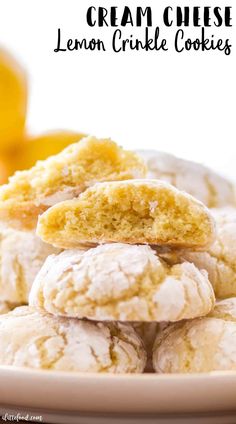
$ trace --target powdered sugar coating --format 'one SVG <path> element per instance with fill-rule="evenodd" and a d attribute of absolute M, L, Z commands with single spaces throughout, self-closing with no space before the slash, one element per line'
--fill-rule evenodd
<path fill-rule="evenodd" d="M 65 371 L 91 372 L 126 373 L 142 372 L 146 362 L 146 354 L 140 339 L 132 327 L 126 324 L 114 323 L 98 323 L 79 320 L 58 318 L 48 314 L 40 313 L 29 307 L 20 307 L 5 315 L 0 315 L 0 364 L 20 366 L 42 369 L 51 369 Z"/>
<path fill-rule="evenodd" d="M 206 317 L 197 319 L 190 321 L 185 321 L 170 325 L 157 335 L 154 347 L 153 360 L 153 364 L 157 373 L 174 373 L 205 372 L 217 370 L 236 370 L 236 298 L 227 299 L 218 303 L 213 311 Z"/>
<path fill-rule="evenodd" d="M 22 232 L 14 230 L 1 228 L 0 233 L 0 301 L 18 305 L 21 304 L 28 303 L 28 295 L 34 279 L 48 255 L 61 252 L 60 250 L 43 242 L 32 232 Z"/>
<path fill-rule="evenodd" d="M 187 192 L 201 201 L 208 207 L 221 207 L 229 205 L 236 206 L 236 201 L 235 190 L 232 183 L 225 178 L 219 175 L 212 170 L 201 164 L 179 158 L 167 153 L 153 150 L 141 150 L 136 152 L 146 161 L 148 169 L 147 177 L 165 180 L 179 189 Z"/>
<path fill-rule="evenodd" d="M 34 282 L 30 295 L 30 305 L 41 308 L 49 312 L 57 315 L 98 320 L 143 321 L 176 321 L 186 318 L 192 318 L 207 314 L 214 307 L 214 294 L 206 273 L 198 270 L 194 265 L 187 262 L 171 265 L 159 258 L 154 250 L 150 246 L 115 243 L 100 246 L 84 251 L 73 250 L 50 256 L 45 263 Z"/>
<path fill-rule="evenodd" d="M 183 257 L 187 260 L 194 263 L 199 269 L 206 269 L 208 273 L 210 282 L 212 283 L 215 293 L 218 298 L 226 298 L 236 295 L 236 209 L 232 208 L 224 208 L 220 209 L 213 209 L 212 212 L 216 222 L 216 241 L 204 252 L 185 251 Z"/>

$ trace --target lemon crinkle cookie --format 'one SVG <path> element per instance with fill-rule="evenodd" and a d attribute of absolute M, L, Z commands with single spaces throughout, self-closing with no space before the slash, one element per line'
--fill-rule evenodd
<path fill-rule="evenodd" d="M 58 253 L 61 251 L 43 242 L 33 233 L 29 232 L 22 232 L 10 229 L 0 229 L 0 300 L 9 310 L 15 305 L 24 304 L 28 302 L 28 295 L 34 279 L 44 262 L 47 256 L 53 253 Z"/>
<path fill-rule="evenodd" d="M 118 323 L 102 323 L 60 318 L 47 314 L 38 312 L 25 306 L 17 308 L 13 311 L 0 316 L 0 364 L 53 370 L 87 372 L 130 373 L 142 372 L 146 362 L 146 354 L 140 338 L 130 325 Z"/>
<path fill-rule="evenodd" d="M 211 313 L 207 317 L 199 318 L 194 320 L 171 324 L 161 332 L 157 336 L 154 346 L 153 357 L 153 364 L 157 373 L 177 373 L 206 372 L 218 370 L 236 370 L 236 298 L 230 298 L 219 302 Z"/>
<path fill-rule="evenodd" d="M 187 194 L 162 181 L 152 180 L 131 180 L 127 181 L 99 183 L 88 189 L 76 199 L 59 203 L 51 208 L 39 217 L 37 232 L 42 239 L 58 247 L 69 248 L 77 247 L 83 244 L 93 243 L 120 242 L 135 244 L 141 243 L 203 248 L 212 242 L 214 235 L 214 223 L 209 211 L 203 204 Z"/>
<path fill-rule="evenodd" d="M 187 192 L 201 201 L 210 208 L 215 207 L 236 206 L 236 198 L 235 189 L 232 183 L 225 178 L 219 175 L 210 169 L 201 164 L 182 159 L 170 154 L 164 152 L 144 150 L 135 152 L 143 158 L 146 163 L 148 170 L 147 178 L 155 178 L 167 181 L 179 189 Z"/>
<path fill-rule="evenodd" d="M 232 208 L 212 209 L 212 212 L 216 222 L 216 241 L 204 252 L 185 251 L 183 257 L 187 260 L 194 263 L 197 267 L 201 269 L 203 268 L 207 270 L 210 282 L 213 286 L 215 293 L 218 298 L 225 298 L 233 296 L 236 296 L 236 209 Z"/>
<path fill-rule="evenodd" d="M 206 272 L 198 270 L 194 265 L 187 262 L 176 264 L 172 266 L 158 257 L 155 251 L 148 246 L 140 245 L 129 245 L 116 243 L 99 246 L 83 252 L 78 250 L 66 251 L 58 255 L 53 255 L 48 258 L 34 281 L 29 299 L 29 305 L 40 308 L 57 315 L 98 320 L 140 321 L 176 321 L 186 318 L 193 318 L 207 314 L 214 307 L 214 295 L 213 290 L 208 280 Z"/>
<path fill-rule="evenodd" d="M 18 171 L 9 179 L 9 183 L 1 187 L 0 192 L 0 220 L 6 222 L 10 226 L 20 229 L 28 230 L 36 226 L 38 215 L 57 202 L 75 197 L 89 186 L 98 181 L 117 180 L 121 180 L 133 178 L 141 178 L 145 176 L 146 170 L 144 163 L 135 153 L 126 151 L 119 147 L 112 141 L 108 139 L 97 139 L 93 137 L 86 137 L 80 141 L 69 146 L 58 154 L 43 161 L 39 161 L 33 168 L 25 171 Z"/>

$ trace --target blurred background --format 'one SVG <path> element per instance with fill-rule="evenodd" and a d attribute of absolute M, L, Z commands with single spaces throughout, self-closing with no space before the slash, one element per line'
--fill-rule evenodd
<path fill-rule="evenodd" d="M 201 162 L 236 180 L 235 71 L 235 45 L 230 56 L 220 52 L 186 52 L 179 54 L 171 48 L 169 52 L 139 52 L 113 53 L 110 47 L 112 35 L 114 28 L 89 28 L 86 22 L 86 11 L 91 4 L 84 0 L 12 0 L 4 1 L 0 0 L 0 47 L 8 50 L 27 72 L 19 71 L 16 92 L 23 97 L 18 125 L 20 130 L 12 135 L 13 143 L 9 140 L 0 153 L 0 173 L 4 174 L 4 168 L 9 160 L 14 163 L 14 167 L 26 167 L 31 164 L 36 149 L 43 149 L 44 132 L 62 129 L 69 130 L 69 140 L 73 141 L 82 133 L 87 133 L 102 137 L 110 137 L 128 149 L 149 148 L 167 151 L 182 157 Z M 60 26 L 62 33 L 62 44 L 69 38 L 102 38 L 108 47 L 106 52 L 79 51 L 54 53 L 57 40 L 57 30 Z M 162 26 L 162 14 L 167 0 L 150 1 L 119 0 L 119 17 L 126 4 L 134 11 L 136 6 L 151 6 L 153 10 L 153 27 L 160 25 L 161 37 L 165 37 L 172 47 L 176 27 L 169 29 Z M 234 45 L 235 39 L 235 27 L 230 28 L 209 29 L 209 35 L 214 32 L 218 38 L 229 38 Z M 145 29 L 128 28 L 123 29 L 124 36 L 135 34 L 142 38 Z M 33 140 L 37 138 L 32 152 L 24 149 L 21 139 Z M 200 33 L 199 29 L 185 28 L 186 36 L 197 37 Z M 110 1 L 93 0 L 92 5 L 110 7 Z M 5 116 L 3 119 L 3 108 L 0 97 L 0 121 L 8 122 Z M 172 0 L 171 5 L 187 5 L 182 0 Z M 220 0 L 220 6 L 230 5 L 231 1 Z M 219 6 L 219 2 L 209 1 L 210 6 Z M 23 121 L 24 110 L 27 111 L 25 127 Z M 7 89 L 7 75 L 3 85 Z M 65 140 L 62 134 L 61 147 Z M 7 140 L 6 136 L 2 135 L 2 139 Z M 149 35 L 155 32 L 152 28 Z"/>

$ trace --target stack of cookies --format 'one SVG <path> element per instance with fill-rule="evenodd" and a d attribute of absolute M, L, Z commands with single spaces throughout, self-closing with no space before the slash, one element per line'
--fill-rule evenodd
<path fill-rule="evenodd" d="M 236 241 L 233 231 L 236 221 L 234 189 L 229 182 L 203 167 L 156 152 L 127 152 L 109 140 L 98 140 L 93 137 L 87 137 L 26 171 L 17 172 L 0 191 L 0 219 L 3 225 L 12 227 L 7 231 L 27 237 L 33 237 L 45 247 L 44 261 L 33 282 L 26 279 L 17 255 L 10 267 L 17 267 L 18 286 L 28 287 L 23 301 L 0 296 L 6 303 L 15 305 L 29 302 L 29 306 L 17 308 L 0 318 L 0 363 L 61 370 L 123 373 L 144 371 L 148 360 L 148 371 L 153 366 L 156 372 L 186 372 L 216 369 L 236 369 L 236 358 L 231 354 L 226 355 L 229 338 L 236 340 L 236 301 L 232 296 L 236 295 L 236 268 L 233 262 L 233 251 Z M 232 297 L 215 305 L 214 289 L 217 297 Z M 26 242 L 17 248 L 29 250 Z M 212 362 L 206 354 L 209 350 L 211 344 Z"/>

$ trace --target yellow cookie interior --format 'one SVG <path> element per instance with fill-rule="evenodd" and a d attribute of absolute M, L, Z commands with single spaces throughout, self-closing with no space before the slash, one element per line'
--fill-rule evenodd
<path fill-rule="evenodd" d="M 203 248 L 211 242 L 214 235 L 214 225 L 213 220 L 208 211 L 203 204 L 185 193 L 178 190 L 166 183 L 156 180 L 133 180 L 128 181 L 104 183 L 95 185 L 80 195 L 78 199 L 62 202 L 49 209 L 39 218 L 38 229 L 38 235 L 44 240 L 56 246 L 67 248 L 76 247 L 83 244 L 113 242 L 121 242 L 135 244 L 142 243 Z"/>

